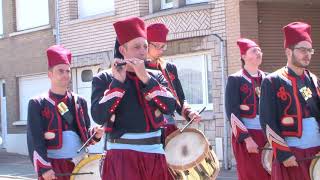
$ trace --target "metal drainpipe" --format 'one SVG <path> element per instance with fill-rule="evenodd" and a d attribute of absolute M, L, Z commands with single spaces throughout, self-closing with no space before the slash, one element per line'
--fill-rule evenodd
<path fill-rule="evenodd" d="M 59 0 L 55 0 L 55 36 L 56 44 L 60 44 L 60 26 L 59 22 L 60 20 L 59 13 Z"/>
<path fill-rule="evenodd" d="M 217 34 L 213 34 L 213 36 L 220 40 L 220 61 L 221 71 L 222 89 L 221 87 L 222 94 L 223 108 L 224 126 L 224 144 L 223 142 L 224 147 L 223 154 L 224 168 L 226 169 L 230 169 L 229 166 L 229 157 L 228 135 L 229 130 L 228 129 L 229 123 L 228 123 L 226 118 L 225 103 L 225 88 L 226 84 L 225 71 L 225 57 L 224 44 L 224 40 Z"/>

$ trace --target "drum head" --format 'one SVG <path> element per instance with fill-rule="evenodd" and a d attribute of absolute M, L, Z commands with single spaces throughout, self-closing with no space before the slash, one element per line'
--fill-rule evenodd
<path fill-rule="evenodd" d="M 264 169 L 271 175 L 272 163 L 273 157 L 273 153 L 272 148 L 268 142 L 264 147 L 263 151 L 262 149 L 261 160 L 262 164 Z"/>
<path fill-rule="evenodd" d="M 82 180 L 97 179 L 101 179 L 100 175 L 100 171 L 99 167 L 100 163 L 99 160 L 104 156 L 100 154 L 95 154 L 97 155 L 90 155 L 81 160 L 78 164 L 74 169 L 72 173 L 87 173 L 91 172 L 94 174 L 76 175 L 72 176 L 71 175 L 70 180 Z"/>
<path fill-rule="evenodd" d="M 169 166 L 170 167 L 177 170 L 186 170 L 194 166 L 200 162 L 206 155 L 209 150 L 209 144 L 203 133 L 197 130 L 198 129 L 189 128 L 180 133 L 180 130 L 177 130 L 168 136 L 166 140 L 166 148 L 165 146 L 166 159 Z"/>
<path fill-rule="evenodd" d="M 320 180 L 320 160 L 318 157 L 317 159 L 313 159 L 311 162 L 311 164 L 309 170 L 311 180 Z M 319 155 L 320 155 L 320 154 L 316 154 Z"/>

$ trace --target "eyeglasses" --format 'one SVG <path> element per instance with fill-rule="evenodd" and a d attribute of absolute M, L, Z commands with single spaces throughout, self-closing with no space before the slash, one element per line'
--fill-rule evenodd
<path fill-rule="evenodd" d="M 166 50 L 167 49 L 167 45 L 166 44 L 161 46 L 155 45 L 157 44 L 149 43 L 150 44 L 156 48 L 158 50 Z"/>
<path fill-rule="evenodd" d="M 293 49 L 298 49 L 300 52 L 305 53 L 303 54 L 310 53 L 312 55 L 313 55 L 315 51 L 314 50 L 313 48 L 300 47 L 297 47 Z"/>

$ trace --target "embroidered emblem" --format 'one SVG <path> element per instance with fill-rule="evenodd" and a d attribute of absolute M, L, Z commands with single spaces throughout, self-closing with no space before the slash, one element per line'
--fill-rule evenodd
<path fill-rule="evenodd" d="M 294 120 L 293 117 L 284 117 L 283 119 L 282 117 L 281 123 L 284 125 L 290 125 L 294 124 Z"/>
<path fill-rule="evenodd" d="M 310 88 L 309 88 L 305 86 L 303 87 L 299 90 L 305 100 L 306 101 L 311 98 L 312 98 L 312 90 L 311 92 Z"/>
<path fill-rule="evenodd" d="M 247 111 L 251 108 L 247 105 L 241 104 L 240 107 L 240 109 L 244 111 Z"/>
<path fill-rule="evenodd" d="M 49 120 L 50 120 L 51 116 L 51 113 L 48 107 L 46 107 L 42 110 L 41 114 L 43 117 Z"/>
<path fill-rule="evenodd" d="M 249 88 L 247 84 L 245 84 L 240 87 L 240 91 L 242 91 L 242 92 L 247 94 L 249 92 Z"/>
<path fill-rule="evenodd" d="M 282 87 L 280 87 L 278 92 L 277 93 L 277 97 L 279 97 L 282 101 L 286 101 L 287 99 L 287 94 L 285 89 L 282 85 Z"/>
<path fill-rule="evenodd" d="M 53 132 L 49 132 L 49 131 L 45 133 L 44 132 L 44 136 L 46 140 L 50 140 L 55 138 L 55 133 Z"/>

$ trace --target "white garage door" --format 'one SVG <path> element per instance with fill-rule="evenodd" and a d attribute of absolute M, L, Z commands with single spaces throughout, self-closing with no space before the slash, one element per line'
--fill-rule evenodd
<path fill-rule="evenodd" d="M 25 121 L 27 120 L 28 104 L 29 100 L 33 97 L 46 92 L 50 89 L 50 81 L 46 74 L 40 74 L 42 75 L 37 75 L 20 77 L 19 80 L 19 94 L 20 114 L 20 120 Z"/>

